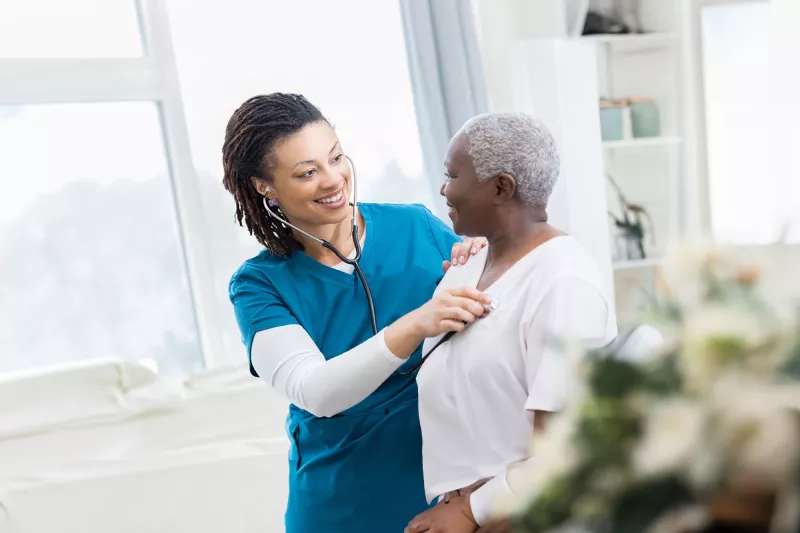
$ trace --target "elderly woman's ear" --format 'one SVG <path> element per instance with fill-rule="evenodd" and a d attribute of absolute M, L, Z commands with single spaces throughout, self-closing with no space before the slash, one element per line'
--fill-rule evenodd
<path fill-rule="evenodd" d="M 517 187 L 517 182 L 509 173 L 502 173 L 492 178 L 495 182 L 495 196 L 494 201 L 495 205 L 501 205 L 507 203 L 513 199 L 516 193 Z"/>

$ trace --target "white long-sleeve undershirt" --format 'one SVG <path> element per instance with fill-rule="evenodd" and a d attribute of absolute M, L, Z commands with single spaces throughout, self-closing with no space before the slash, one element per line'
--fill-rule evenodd
<path fill-rule="evenodd" d="M 358 346 L 329 360 L 325 358 L 307 332 L 300 325 L 288 325 L 260 331 L 255 335 L 251 349 L 251 363 L 260 377 L 280 395 L 297 406 L 319 417 L 331 417 L 359 403 L 378 388 L 406 360 L 396 357 L 386 346 L 383 331 Z M 344 262 L 330 267 L 351 274 L 354 268 Z M 366 238 L 366 229 L 359 240 L 363 250 Z M 355 250 L 349 256 L 354 258 Z"/>
<path fill-rule="evenodd" d="M 405 360 L 395 356 L 386 345 L 383 331 L 358 346 L 327 361 L 306 331 L 300 325 L 288 325 L 258 332 L 255 336 L 251 350 L 251 361 L 259 376 L 279 394 L 297 406 L 319 417 L 331 417 L 357 404 L 378 388 Z"/>

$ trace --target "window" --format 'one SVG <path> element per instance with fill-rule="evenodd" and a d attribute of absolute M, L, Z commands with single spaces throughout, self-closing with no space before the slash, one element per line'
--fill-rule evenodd
<path fill-rule="evenodd" d="M 707 5 L 701 8 L 701 21 L 709 187 L 713 236 L 717 241 L 734 244 L 761 244 L 776 241 L 785 229 L 800 230 L 800 199 L 795 181 L 800 176 L 774 152 L 775 139 L 783 125 L 795 125 L 799 117 L 782 116 L 779 120 L 773 105 L 775 91 L 771 83 L 774 52 L 770 46 L 772 2 L 735 2 Z"/>
<path fill-rule="evenodd" d="M 243 350 L 227 294 L 228 280 L 237 266 L 260 249 L 256 241 L 234 223 L 233 202 L 221 185 L 221 150 L 226 122 L 236 107 L 253 94 L 281 91 L 303 92 L 332 120 L 358 171 L 360 200 L 436 204 L 435 191 L 424 171 L 406 56 L 403 23 L 398 2 L 304 0 L 293 2 L 196 2 L 188 0 L 16 0 L 0 3 L 0 176 L 0 311 L 14 318 L 0 327 L 0 371 L 98 356 L 157 359 L 163 373 L 184 374 L 204 364 L 244 363 Z"/>
<path fill-rule="evenodd" d="M 178 235 L 157 106 L 151 103 L 94 103 L 0 106 L 0 270 L 2 285 L 0 335 L 0 372 L 72 360 L 121 356 L 127 360 L 155 359 L 162 373 L 176 375 L 200 367 L 202 360 Z"/>
<path fill-rule="evenodd" d="M 287 2 L 254 2 L 247 0 L 233 0 L 226 2 L 197 2 L 193 0 L 172 0 L 170 6 L 171 26 L 194 163 L 196 167 L 204 210 L 203 223 L 211 258 L 218 309 L 216 315 L 223 326 L 225 348 L 232 361 L 243 362 L 244 354 L 227 293 L 228 280 L 240 263 L 260 250 L 256 240 L 233 222 L 233 201 L 221 185 L 221 152 L 225 126 L 233 111 L 245 100 L 254 95 L 279 91 L 304 93 L 334 123 L 345 149 L 357 165 L 360 201 L 433 203 L 433 191 L 424 173 L 407 62 L 399 3 L 395 1 L 347 0 L 307 0 Z"/>
<path fill-rule="evenodd" d="M 179 95 L 168 31 L 160 0 L 16 0 L 0 4 L 0 295 L 0 372 L 96 357 L 156 360 L 162 375 L 183 375 L 200 367 L 217 353 L 216 321 L 209 315 L 204 248 L 194 222 L 200 217 Z"/>
<path fill-rule="evenodd" d="M 144 55 L 135 0 L 9 0 L 0 3 L 0 58 L 108 58 L 139 57 Z"/>

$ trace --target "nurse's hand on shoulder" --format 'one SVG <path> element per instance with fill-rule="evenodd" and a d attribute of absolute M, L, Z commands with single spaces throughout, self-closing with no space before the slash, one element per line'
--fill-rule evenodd
<path fill-rule="evenodd" d="M 443 261 L 443 271 L 446 273 L 452 265 L 466 264 L 470 256 L 474 256 L 483 248 L 488 245 L 487 239 L 483 237 L 471 238 L 467 237 L 461 242 L 454 244 L 451 253 L 451 261 Z"/>
<path fill-rule="evenodd" d="M 448 503 L 441 503 L 415 517 L 407 526 L 404 533 L 473 533 L 478 530 L 478 525 L 473 517 L 469 502 L 469 497 L 459 496 L 450 499 Z"/>

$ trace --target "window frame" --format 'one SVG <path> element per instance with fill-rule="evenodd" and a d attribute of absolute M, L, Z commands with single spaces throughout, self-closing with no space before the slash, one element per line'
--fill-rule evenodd
<path fill-rule="evenodd" d="M 689 84 L 687 93 L 691 101 L 691 117 L 689 123 L 694 125 L 695 131 L 695 145 L 694 170 L 697 178 L 698 210 L 700 231 L 705 237 L 713 239 L 713 226 L 710 182 L 709 175 L 708 140 L 705 74 L 703 60 L 704 56 L 702 18 L 702 9 L 711 6 L 753 3 L 767 3 L 772 0 L 683 0 L 688 2 L 689 15 L 688 20 L 689 38 L 686 49 L 690 50 L 689 73 L 687 77 Z"/>
<path fill-rule="evenodd" d="M 165 152 L 173 195 L 180 250 L 187 273 L 194 316 L 205 368 L 239 363 L 239 359 L 227 354 L 217 315 L 211 255 L 203 230 L 203 211 L 199 185 L 192 155 L 169 20 L 166 0 L 130 0 L 135 2 L 144 56 L 135 58 L 0 58 L 0 105 L 29 105 L 55 103 L 85 103 L 143 101 L 155 103 L 159 111 Z M 442 149 L 464 118 L 486 110 L 487 105 L 479 54 L 472 24 L 472 5 L 450 0 L 440 8 L 458 14 L 458 24 L 433 16 L 431 2 L 418 4 L 404 0 L 394 0 L 400 2 L 415 107 L 425 168 L 432 174 L 426 180 L 438 193 Z M 470 67 L 462 76 L 469 87 L 451 81 L 435 99 L 419 90 L 429 81 L 419 67 L 421 58 L 434 52 L 444 58 L 453 53 L 463 57 Z M 453 125 L 439 124 L 435 138 L 430 136 L 424 126 L 429 116 L 464 116 Z"/>
<path fill-rule="evenodd" d="M 192 158 L 165 0 L 131 0 L 136 2 L 144 54 L 141 58 L 0 58 L 0 105 L 27 105 L 61 103 L 86 103 L 144 101 L 155 103 L 159 111 L 170 182 L 173 196 L 180 249 L 187 273 L 195 322 L 205 367 L 212 367 L 226 364 L 224 345 L 215 317 L 215 298 L 209 253 L 202 230 L 202 205 Z"/>

